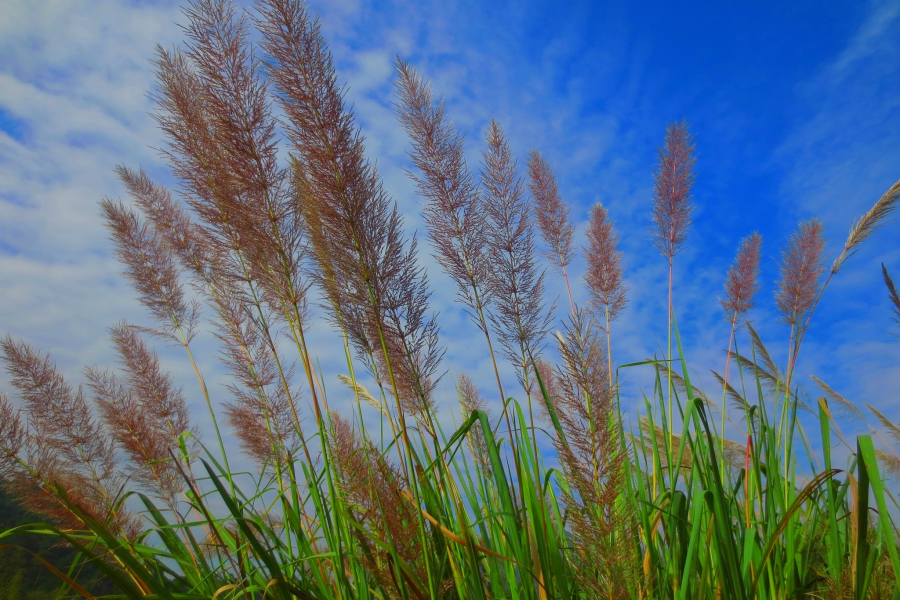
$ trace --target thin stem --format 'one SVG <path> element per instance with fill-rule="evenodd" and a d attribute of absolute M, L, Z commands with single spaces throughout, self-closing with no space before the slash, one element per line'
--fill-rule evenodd
<path fill-rule="evenodd" d="M 720 455 L 723 459 L 722 466 L 722 474 L 723 480 L 725 474 L 724 453 L 725 439 L 727 396 L 728 382 L 730 363 L 730 358 L 735 336 L 736 323 L 737 319 L 737 312 L 735 312 L 732 319 L 728 350 L 726 357 L 726 363 L 723 380 L 722 418 L 722 426 L 720 434 L 721 438 L 720 443 Z"/>
<path fill-rule="evenodd" d="M 570 283 L 565 264 L 562 265 L 562 271 L 566 284 L 567 291 L 571 309 L 573 317 L 574 317 L 576 313 L 576 309 L 571 289 Z"/>
<path fill-rule="evenodd" d="M 611 330 L 609 305 L 606 305 L 605 310 L 606 330 L 607 346 L 608 376 L 610 389 L 613 389 L 614 385 L 613 378 L 613 364 L 611 352 Z"/>
<path fill-rule="evenodd" d="M 672 370 L 673 366 L 672 359 L 672 328 L 673 306 L 672 295 L 673 297 L 673 257 L 669 256 L 669 263 L 668 310 L 668 326 L 667 335 L 668 333 L 667 378 L 668 422 L 669 433 L 668 444 L 668 451 L 671 459 L 673 443 L 673 433 L 674 427 L 673 418 L 672 395 Z"/>

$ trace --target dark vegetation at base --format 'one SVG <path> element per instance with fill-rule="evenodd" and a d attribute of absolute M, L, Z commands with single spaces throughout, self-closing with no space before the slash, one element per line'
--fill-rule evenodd
<path fill-rule="evenodd" d="M 34 554 L 39 556 L 64 573 L 68 573 L 77 556 L 76 552 L 68 546 L 61 545 L 58 538 L 53 536 L 20 535 L 0 541 L 0 600 L 47 600 L 81 596 L 69 592 L 61 580 L 51 573 L 48 569 Z M 5 531 L 24 524 L 44 522 L 42 518 L 22 508 L 0 485 L 0 531 Z M 84 565 L 78 571 L 76 581 L 90 591 L 98 595 L 110 593 L 114 590 L 91 565 Z"/>

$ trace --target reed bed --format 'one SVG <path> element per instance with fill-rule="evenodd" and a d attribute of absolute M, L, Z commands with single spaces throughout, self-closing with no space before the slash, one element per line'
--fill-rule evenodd
<path fill-rule="evenodd" d="M 676 254 L 689 241 L 694 144 L 686 122 L 671 124 L 660 149 L 652 211 L 653 239 L 669 266 L 666 354 L 631 365 L 614 362 L 612 326 L 629 299 L 613 216 L 602 204 L 590 208 L 586 248 L 576 248 L 572 219 L 550 163 L 534 150 L 521 173 L 501 124 L 490 122 L 479 166 L 467 165 L 463 138 L 414 66 L 397 62 L 396 115 L 410 138 L 411 176 L 420 194 L 431 252 L 457 287 L 457 297 L 482 337 L 496 377 L 495 412 L 469 374 L 453 374 L 463 424 L 451 432 L 437 419 L 435 389 L 444 372 L 442 347 L 420 252 L 365 149 L 316 18 L 300 0 L 258 0 L 248 16 L 225 0 L 196 0 L 188 5 L 185 45 L 156 53 L 156 117 L 168 143 L 163 152 L 180 187 L 178 197 L 130 166 L 117 169 L 132 202 L 102 201 L 102 214 L 127 277 L 147 311 L 147 325 L 115 324 L 110 334 L 120 362 L 112 369 L 86 368 L 86 388 L 68 383 L 50 358 L 21 340 L 5 337 L 0 354 L 16 397 L 0 396 L 0 477 L 5 488 L 45 521 L 0 532 L 0 551 L 24 535 L 54 536 L 80 556 L 66 573 L 48 565 L 60 582 L 59 597 L 98 597 L 78 577 L 85 564 L 101 572 L 117 590 L 109 598 L 212 599 L 453 599 L 900 598 L 896 499 L 885 485 L 886 472 L 900 473 L 900 428 L 871 406 L 862 411 L 818 378 L 823 395 L 813 404 L 799 393 L 794 368 L 817 304 L 847 259 L 897 207 L 899 181 L 853 226 L 843 250 L 828 270 L 820 221 L 803 221 L 783 247 L 777 302 L 790 350 L 786 365 L 776 364 L 746 316 L 755 303 L 762 238 L 755 232 L 742 241 L 724 284 L 723 314 L 730 327 L 719 399 L 696 391 L 681 349 L 672 285 Z M 311 318 L 329 320 L 347 362 L 341 380 L 356 401 L 351 415 L 329 409 L 321 368 L 307 342 Z M 194 354 L 194 335 L 210 322 L 230 377 L 228 402 L 215 402 Z M 202 398 L 188 398 L 162 368 L 151 339 L 181 347 L 198 380 Z M 635 369 L 654 374 L 653 394 L 640 398 L 636 430 L 623 418 L 621 377 Z M 543 288 L 558 275 L 569 289 L 567 320 L 556 325 Z M 579 249 L 585 253 L 588 305 L 578 306 L 571 293 L 570 268 Z M 844 437 L 835 414 L 848 410 L 861 419 L 874 416 L 873 436 Z M 238 473 L 224 440 L 225 424 L 254 469 Z M 192 415 L 207 409 L 215 439 L 201 439 Z M 519 386 L 505 390 L 499 372 L 504 359 L 513 366 Z M 898 320 L 900 300 L 887 268 L 882 271 Z M 805 431 L 798 412 L 811 412 L 819 428 Z"/>

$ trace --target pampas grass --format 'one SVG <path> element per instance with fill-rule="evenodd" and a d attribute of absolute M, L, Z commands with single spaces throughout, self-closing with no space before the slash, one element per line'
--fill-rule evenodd
<path fill-rule="evenodd" d="M 172 193 L 138 169 L 116 168 L 131 201 L 103 200 L 100 209 L 125 275 L 147 313 L 148 326 L 120 323 L 110 330 L 119 365 L 86 369 L 86 389 L 65 380 L 51 359 L 22 340 L 2 339 L 0 353 L 14 396 L 0 395 L 0 475 L 4 487 L 46 521 L 0 531 L 0 551 L 20 535 L 50 535 L 79 552 L 71 572 L 52 571 L 63 583 L 59 596 L 96 597 L 78 582 L 79 565 L 93 562 L 121 598 L 206 599 L 510 600 L 855 597 L 894 597 L 900 561 L 883 470 L 899 470 L 900 427 L 870 405 L 865 412 L 818 378 L 824 398 L 815 404 L 791 384 L 804 334 L 829 281 L 896 207 L 895 185 L 860 219 L 824 281 L 822 227 L 816 220 L 804 222 L 784 246 L 776 305 L 791 330 L 787 364 L 779 365 L 748 318 L 758 285 L 761 237 L 745 237 L 727 274 L 722 305 L 732 330 L 726 354 L 720 431 L 710 418 L 719 407 L 695 386 L 673 317 L 672 282 L 675 255 L 685 246 L 692 213 L 693 142 L 684 121 L 668 127 L 655 176 L 652 236 L 669 267 L 667 356 L 625 365 L 613 362 L 610 325 L 625 307 L 627 289 L 613 216 L 602 204 L 591 208 L 586 230 L 587 305 L 580 308 L 570 294 L 571 315 L 555 325 L 535 236 L 542 237 L 548 260 L 567 278 L 577 260 L 576 227 L 548 161 L 533 151 L 523 179 L 505 131 L 493 120 L 486 130 L 480 173 L 468 170 L 462 136 L 425 80 L 403 60 L 397 60 L 397 115 L 410 140 L 411 175 L 421 200 L 431 248 L 491 355 L 499 395 L 488 394 L 466 373 L 453 374 L 462 422 L 449 432 L 438 417 L 437 383 L 447 372 L 429 285 L 416 244 L 366 150 L 317 19 L 300 0 L 258 0 L 250 17 L 225 0 L 196 0 L 187 7 L 186 45 L 156 52 L 156 116 L 166 142 L 163 153 L 178 184 Z M 175 342 L 196 376 L 216 439 L 202 438 L 190 407 L 202 402 L 177 386 L 149 341 Z M 343 359 L 335 392 L 306 337 L 313 319 L 327 319 Z M 211 389 L 195 356 L 195 336 L 208 327 L 218 345 L 227 385 Z M 831 408 L 874 417 L 871 434 L 846 439 Z M 627 394 L 617 382 L 639 369 L 654 379 L 641 396 Z M 502 367 L 516 373 L 522 390 L 511 394 L 499 382 Z M 328 391 L 352 397 L 351 411 L 330 410 Z M 747 430 L 729 440 L 726 424 L 740 413 Z M 895 286 L 884 268 L 891 303 L 900 312 Z M 835 433 L 849 461 L 836 467 Z M 232 448 L 218 425 L 221 415 L 236 443 Z M 817 428 L 797 415 L 802 409 L 818 417 Z M 239 452 L 248 472 L 231 468 Z M 556 352 L 546 351 L 556 328 Z"/>

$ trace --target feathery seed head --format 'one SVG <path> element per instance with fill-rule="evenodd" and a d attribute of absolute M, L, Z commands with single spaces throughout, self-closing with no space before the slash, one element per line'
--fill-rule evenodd
<path fill-rule="evenodd" d="M 819 279 L 824 270 L 823 253 L 825 241 L 822 232 L 822 223 L 817 219 L 810 219 L 799 224 L 797 229 L 791 236 L 782 252 L 782 262 L 776 299 L 778 308 L 782 314 L 782 319 L 792 327 L 796 327 L 812 307 L 819 289 Z"/>
<path fill-rule="evenodd" d="M 338 484 L 347 498 L 347 503 L 354 516 L 354 520 L 366 529 L 366 535 L 392 547 L 421 580 L 425 580 L 424 549 L 421 544 L 414 504 L 404 497 L 404 491 L 401 486 L 402 474 L 387 459 L 370 440 L 361 436 L 348 421 L 339 415 L 331 413 L 332 426 L 328 441 L 337 473 Z M 390 567 L 370 553 L 362 553 L 360 559 L 365 567 L 385 590 L 396 590 Z M 398 593 L 391 598 L 401 598 Z"/>
<path fill-rule="evenodd" d="M 658 166 L 655 176 L 653 200 L 653 218 L 654 228 L 651 230 L 655 245 L 671 265 L 675 255 L 686 240 L 687 234 L 692 218 L 691 188 L 694 182 L 693 166 L 696 160 L 693 156 L 694 146 L 686 121 L 667 125 L 664 146 L 658 149 Z"/>
<path fill-rule="evenodd" d="M 490 304 L 490 291 L 486 281 L 488 269 L 485 256 L 486 234 L 486 221 L 483 211 L 479 209 L 479 194 L 477 182 L 469 170 L 464 157 L 464 138 L 445 117 L 443 100 L 434 100 L 429 84 L 407 63 L 400 61 L 397 66 L 398 78 L 396 84 L 398 99 L 397 114 L 412 143 L 411 158 L 418 173 L 409 173 L 424 200 L 424 217 L 436 258 L 444 270 L 457 284 L 459 298 L 472 312 L 473 321 L 482 328 L 481 320 L 475 316 L 479 308 Z"/>
<path fill-rule="evenodd" d="M 886 267 L 882 263 L 882 272 L 884 281 L 888 289 L 888 296 L 892 306 L 892 311 L 894 314 L 894 321 L 900 326 L 900 295 Z"/>
<path fill-rule="evenodd" d="M 842 251 L 832 264 L 831 273 L 834 274 L 838 272 L 847 258 L 852 255 L 867 238 L 886 222 L 887 217 L 895 210 L 900 199 L 900 181 L 896 181 L 872 207 L 853 224 Z"/>
<path fill-rule="evenodd" d="M 622 254 L 617 248 L 619 238 L 613 223 L 609 218 L 607 209 L 599 202 L 590 209 L 586 235 L 589 244 L 584 249 L 587 267 L 584 278 L 590 299 L 590 304 L 601 321 L 608 317 L 610 321 L 614 320 L 625 306 L 627 299 L 627 290 L 623 278 Z"/>
<path fill-rule="evenodd" d="M 394 373 L 398 397 L 417 417 L 431 414 L 435 373 L 443 353 L 438 345 L 437 322 L 427 311 L 430 292 L 424 270 L 417 265 L 414 241 L 408 244 L 404 236 L 402 218 L 383 188 L 379 174 L 366 158 L 363 143 L 351 110 L 346 109 L 328 48 L 321 35 L 318 20 L 311 17 L 300 0 L 260 0 L 257 4 L 262 45 L 269 56 L 268 71 L 286 118 L 285 131 L 294 148 L 294 177 L 300 185 L 294 200 L 308 204 L 297 211 L 304 217 L 320 270 L 321 280 L 334 312 L 332 319 L 345 330 L 367 365 L 372 366 L 372 351 L 382 377 Z"/>
<path fill-rule="evenodd" d="M 169 452 L 178 452 L 180 434 L 191 430 L 186 402 L 180 389 L 174 388 L 170 375 L 160 369 L 158 356 L 148 348 L 135 329 L 123 323 L 111 328 L 112 337 L 120 358 L 125 377 L 124 381 L 112 372 L 89 367 L 85 372 L 102 419 L 115 442 L 131 463 L 130 476 L 146 488 L 156 493 L 173 508 L 185 483 Z"/>
<path fill-rule="evenodd" d="M 742 240 L 734 263 L 728 270 L 725 283 L 726 299 L 720 301 L 728 319 L 734 321 L 754 306 L 753 298 L 759 287 L 758 280 L 762 236 L 755 232 Z"/>
<path fill-rule="evenodd" d="M 171 193 L 165 188 L 151 181 L 142 169 L 138 171 L 119 165 L 116 172 L 139 209 L 152 225 L 156 233 L 168 249 L 178 258 L 182 268 L 191 273 L 201 281 L 210 280 L 214 259 L 213 251 L 202 231 L 193 221 L 185 209 L 173 199 Z"/>
<path fill-rule="evenodd" d="M 483 205 L 488 221 L 488 248 L 490 263 L 489 282 L 496 306 L 491 317 L 496 328 L 503 351 L 516 366 L 519 380 L 530 394 L 530 385 L 525 385 L 532 360 L 539 358 L 544 339 L 548 331 L 552 312 L 542 300 L 544 272 L 538 270 L 534 254 L 533 229 L 530 208 L 524 195 L 523 185 L 504 133 L 496 121 L 492 120 L 487 133 L 488 148 L 483 153 L 482 185 L 484 190 Z"/>
<path fill-rule="evenodd" d="M 564 494 L 575 545 L 592 567 L 578 573 L 579 581 L 598 597 L 619 597 L 633 574 L 627 567 L 630 549 L 616 542 L 617 535 L 633 527 L 631 511 L 628 505 L 617 501 L 624 488 L 626 474 L 624 467 L 627 455 L 620 449 L 618 435 L 618 415 L 615 409 L 614 390 L 609 386 L 604 347 L 591 317 L 582 310 L 577 310 L 559 337 L 558 347 L 563 363 L 557 369 L 559 391 L 554 400 L 557 415 L 565 434 L 565 441 L 557 440 L 556 444 L 563 469 L 572 487 L 572 492 Z"/>
<path fill-rule="evenodd" d="M 466 373 L 460 373 L 457 378 L 456 390 L 464 419 L 468 419 L 475 410 L 488 413 L 487 404 L 481 396 L 477 387 L 471 378 Z M 470 429 L 467 435 L 467 441 L 472 455 L 478 467 L 486 476 L 490 476 L 491 470 L 491 465 L 480 423 L 476 422 Z"/>
<path fill-rule="evenodd" d="M 8 336 L 0 340 L 0 360 L 4 363 L 27 417 L 27 432 L 12 426 L 7 434 L 13 441 L 20 440 L 28 469 L 14 468 L 13 478 L 7 483 L 27 507 L 66 527 L 78 527 L 81 521 L 59 500 L 54 486 L 61 486 L 70 500 L 100 522 L 104 522 L 111 518 L 110 531 L 132 538 L 138 534 L 137 520 L 123 507 L 115 507 L 125 481 L 117 466 L 114 446 L 95 418 L 81 389 L 74 390 L 63 377 L 49 356 L 42 355 L 29 345 Z M 1 410 L 8 412 L 8 405 Z"/>
<path fill-rule="evenodd" d="M 548 161 L 536 150 L 531 150 L 527 165 L 529 181 L 528 185 L 534 200 L 535 222 L 547 248 L 545 255 L 560 272 L 573 260 L 574 228 L 570 218 L 571 207 L 561 199 L 555 174 Z"/>
<path fill-rule="evenodd" d="M 125 274 L 139 294 L 139 300 L 148 310 L 153 318 L 160 324 L 161 330 L 178 342 L 183 342 L 175 335 L 178 329 L 183 330 L 189 342 L 199 314 L 199 305 L 186 299 L 180 280 L 180 272 L 173 255 L 156 230 L 142 221 L 137 212 L 120 202 L 114 202 L 108 199 L 101 202 L 101 209 L 115 246 L 116 255 L 125 267 Z"/>

